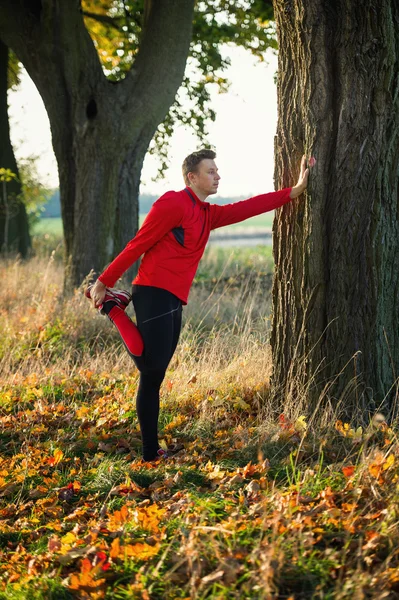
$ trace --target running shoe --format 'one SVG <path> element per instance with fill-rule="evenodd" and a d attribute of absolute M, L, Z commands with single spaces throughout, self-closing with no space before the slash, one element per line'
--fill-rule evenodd
<path fill-rule="evenodd" d="M 173 444 L 167 447 L 169 448 L 166 450 L 163 448 L 159 448 L 154 458 L 147 460 L 142 459 L 144 463 L 145 462 L 155 462 L 161 460 L 172 458 L 178 453 L 185 448 L 183 444 Z"/>
<path fill-rule="evenodd" d="M 169 455 L 167 451 L 162 448 L 159 448 L 157 452 L 157 458 L 165 459 L 169 458 Z"/>
<path fill-rule="evenodd" d="M 154 463 L 160 460 L 168 459 L 169 455 L 167 451 L 161 448 L 160 447 L 157 451 L 156 455 L 152 458 L 150 459 L 146 459 L 142 458 L 142 462 L 147 463 Z"/>
<path fill-rule="evenodd" d="M 131 294 L 125 290 L 121 290 L 107 287 L 105 296 L 101 305 L 99 305 L 96 307 L 103 315 L 102 309 L 104 303 L 110 301 L 114 302 L 117 306 L 123 310 L 125 310 L 132 298 Z M 92 284 L 86 289 L 85 294 L 87 298 L 91 299 L 90 291 L 94 284 Z"/>

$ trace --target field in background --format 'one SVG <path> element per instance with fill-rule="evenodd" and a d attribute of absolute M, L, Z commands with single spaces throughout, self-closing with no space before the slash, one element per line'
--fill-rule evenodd
<path fill-rule="evenodd" d="M 184 330 L 162 387 L 160 430 L 162 443 L 185 445 L 170 460 L 153 464 L 140 462 L 140 435 L 134 402 L 139 376 L 110 322 L 95 312 L 80 288 L 71 298 L 63 296 L 59 238 L 48 232 L 35 238 L 36 257 L 27 262 L 1 260 L 0 317 L 0 600 L 69 600 L 90 598 L 120 600 L 277 600 L 290 598 L 296 600 L 394 600 L 399 594 L 398 526 L 399 444 L 396 424 L 388 425 L 382 415 L 352 423 L 342 422 L 334 403 L 326 401 L 319 411 L 309 412 L 306 398 L 312 382 L 288 381 L 285 390 L 273 390 L 270 379 L 272 368 L 269 344 L 272 264 L 271 247 L 233 250 L 207 247 L 184 313 Z"/>
<path fill-rule="evenodd" d="M 62 219 L 58 217 L 52 218 L 41 218 L 34 224 L 32 233 L 35 235 L 43 235 L 48 234 L 57 236 L 62 237 L 63 231 Z"/>
<path fill-rule="evenodd" d="M 224 232 L 233 231 L 242 228 L 270 229 L 272 228 L 274 212 L 270 212 L 265 214 L 254 217 L 243 222 L 222 228 Z M 62 235 L 62 231 L 63 231 L 61 218 L 55 218 L 41 218 L 34 227 L 33 234 L 49 234 Z M 142 223 L 146 215 L 140 215 L 140 226 Z"/>

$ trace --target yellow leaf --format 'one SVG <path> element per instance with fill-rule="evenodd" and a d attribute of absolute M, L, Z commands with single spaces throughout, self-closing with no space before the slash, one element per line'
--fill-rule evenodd
<path fill-rule="evenodd" d="M 43 397 L 43 392 L 42 388 L 37 388 L 35 387 L 31 389 L 31 391 L 37 398 Z"/>
<path fill-rule="evenodd" d="M 356 440 L 360 440 L 362 438 L 363 432 L 362 427 L 358 427 L 354 433 L 352 437 Z"/>
<path fill-rule="evenodd" d="M 62 529 L 61 523 L 58 521 L 50 521 L 46 523 L 46 529 L 57 531 L 61 531 Z"/>
<path fill-rule="evenodd" d="M 61 554 L 65 554 L 75 545 L 76 541 L 76 536 L 73 532 L 69 532 L 61 538 L 61 543 L 62 545 L 60 549 Z"/>
<path fill-rule="evenodd" d="M 298 431 L 306 431 L 307 427 L 307 424 L 306 419 L 304 415 L 302 415 L 296 420 L 295 425 L 295 429 Z"/>
<path fill-rule="evenodd" d="M 81 406 L 76 412 L 76 416 L 79 418 L 81 418 L 85 416 L 89 413 L 89 408 L 86 406 Z"/>
<path fill-rule="evenodd" d="M 395 459 L 393 454 L 390 454 L 386 459 L 383 465 L 383 469 L 386 470 L 390 468 L 395 463 Z"/>
<path fill-rule="evenodd" d="M 240 408 L 244 410 L 248 410 L 252 407 L 250 405 L 241 398 L 237 397 L 238 398 L 235 398 L 234 406 L 238 408 Z"/>

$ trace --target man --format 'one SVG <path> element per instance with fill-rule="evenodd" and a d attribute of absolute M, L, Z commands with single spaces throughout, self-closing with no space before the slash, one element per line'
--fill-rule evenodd
<path fill-rule="evenodd" d="M 168 454 L 158 446 L 159 391 L 167 368 L 176 348 L 181 328 L 182 306 L 187 304 L 189 290 L 212 229 L 235 223 L 279 207 L 300 195 L 307 186 L 309 171 L 303 156 L 298 183 L 294 187 L 254 197 L 247 200 L 222 206 L 205 202 L 207 196 L 217 193 L 220 177 L 214 160 L 216 156 L 212 150 L 204 149 L 186 156 L 182 169 L 186 188 L 180 192 L 169 191 L 155 202 L 137 234 L 101 275 L 87 293 L 97 307 L 111 319 L 118 329 L 127 349 L 140 372 L 140 379 L 136 402 L 137 412 L 141 430 L 144 461 L 151 461 Z M 122 275 L 141 255 L 145 255 L 133 284 L 132 298 L 137 320 L 137 329 L 124 311 L 130 300 L 129 293 L 110 289 Z"/>

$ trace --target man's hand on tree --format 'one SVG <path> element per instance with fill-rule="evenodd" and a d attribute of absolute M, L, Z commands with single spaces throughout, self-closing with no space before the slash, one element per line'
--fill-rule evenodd
<path fill-rule="evenodd" d="M 293 199 L 301 195 L 306 188 L 308 183 L 309 169 L 306 164 L 306 158 L 305 154 L 302 158 L 299 178 L 297 184 L 293 186 L 290 194 L 290 198 Z M 316 161 L 312 156 L 309 160 L 309 168 L 313 167 Z"/>

